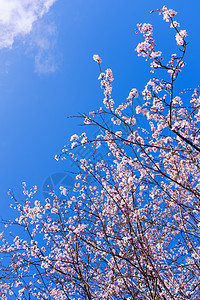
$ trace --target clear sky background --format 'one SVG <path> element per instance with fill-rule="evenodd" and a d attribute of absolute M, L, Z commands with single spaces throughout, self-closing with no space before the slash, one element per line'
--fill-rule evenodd
<path fill-rule="evenodd" d="M 176 44 L 173 31 L 158 13 L 149 14 L 150 10 L 160 8 L 164 5 L 177 11 L 176 19 L 181 25 L 181 29 L 186 29 L 188 33 L 187 41 L 189 42 L 186 58 L 186 65 L 177 82 L 177 94 L 182 88 L 194 88 L 200 83 L 199 76 L 200 65 L 199 52 L 200 40 L 199 36 L 200 28 L 199 22 L 200 4 L 198 0 L 192 1 L 180 0 L 174 1 L 146 0 L 142 1 L 128 0 L 42 0 L 0 0 L 0 154 L 0 217 L 8 219 L 11 213 L 9 206 L 11 202 L 7 192 L 11 187 L 18 199 L 23 198 L 22 192 L 22 182 L 26 181 L 30 188 L 33 184 L 38 186 L 38 198 L 42 197 L 41 191 L 46 178 L 54 173 L 71 171 L 73 167 L 70 162 L 57 162 L 54 158 L 55 154 L 60 154 L 62 148 L 69 140 L 72 134 L 82 131 L 77 120 L 67 118 L 67 116 L 76 115 L 81 112 L 88 112 L 99 108 L 102 104 L 103 95 L 98 82 L 98 66 L 92 59 L 93 54 L 99 54 L 103 61 L 101 69 L 112 68 L 115 77 L 113 96 L 114 100 L 118 104 L 126 99 L 131 89 L 135 87 L 141 92 L 149 78 L 153 76 L 149 71 L 149 63 L 137 55 L 134 50 L 139 42 L 142 41 L 142 36 L 135 34 L 136 23 L 153 23 L 156 42 L 159 50 L 163 51 L 168 57 L 170 53 L 176 52 Z"/>

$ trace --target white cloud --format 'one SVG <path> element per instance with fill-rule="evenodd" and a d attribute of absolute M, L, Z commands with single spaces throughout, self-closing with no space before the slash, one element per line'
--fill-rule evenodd
<path fill-rule="evenodd" d="M 11 48 L 13 44 L 16 37 L 24 36 L 30 33 L 32 29 L 33 24 L 36 20 L 40 18 L 46 13 L 56 0 L 0 0 L 0 49 L 7 48 Z"/>

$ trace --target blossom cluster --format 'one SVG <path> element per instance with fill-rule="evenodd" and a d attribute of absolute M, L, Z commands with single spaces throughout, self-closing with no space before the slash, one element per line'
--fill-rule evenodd
<path fill-rule="evenodd" d="M 145 24 L 138 24 L 137 26 L 138 28 L 136 34 L 138 31 L 143 34 L 145 40 L 137 45 L 136 49 L 138 56 L 142 56 L 146 58 L 146 60 L 152 59 L 153 60 L 150 65 L 151 67 L 151 72 L 154 73 L 156 69 L 161 68 L 167 68 L 169 73 L 171 74 L 172 78 L 177 76 L 181 69 L 185 64 L 182 60 L 182 54 L 179 58 L 175 58 L 173 53 L 171 59 L 166 66 L 163 63 L 163 58 L 161 57 L 162 53 L 161 51 L 156 51 L 155 48 L 156 44 L 153 38 L 153 28 L 151 24 L 143 23 Z M 177 45 L 183 47 L 182 53 L 184 53 L 186 44 L 185 38 L 187 34 L 186 30 L 178 30 L 178 27 L 180 27 L 180 24 L 172 18 L 178 13 L 171 9 L 167 9 L 165 5 L 163 8 L 158 10 L 159 14 L 163 15 L 163 19 L 167 22 L 171 21 L 170 22 L 170 27 L 174 29 L 176 33 L 175 37 Z M 175 67 L 174 65 L 175 62 Z"/>

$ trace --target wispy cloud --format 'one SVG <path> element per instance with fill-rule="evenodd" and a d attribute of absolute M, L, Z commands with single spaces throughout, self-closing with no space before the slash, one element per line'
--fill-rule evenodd
<path fill-rule="evenodd" d="M 49 11 L 49 9 L 53 4 L 57 0 L 0 0 L 0 49 L 7 48 L 11 48 L 14 42 L 15 38 L 27 35 L 31 32 L 33 27 L 33 23 L 40 18 Z"/>
<path fill-rule="evenodd" d="M 33 29 L 30 36 L 29 35 L 28 44 L 28 50 L 32 52 L 34 56 L 35 60 L 35 71 L 41 74 L 52 73 L 56 71 L 58 67 L 60 55 L 58 54 L 57 41 L 57 37 L 58 35 L 56 26 L 53 22 L 49 21 L 47 23 L 45 19 L 41 20 L 34 24 Z"/>

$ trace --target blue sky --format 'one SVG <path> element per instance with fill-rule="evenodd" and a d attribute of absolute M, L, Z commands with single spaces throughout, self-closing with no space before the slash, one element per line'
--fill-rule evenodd
<path fill-rule="evenodd" d="M 55 173 L 72 171 L 73 167 L 70 162 L 57 162 L 53 156 L 60 153 L 62 148 L 69 140 L 72 134 L 82 131 L 77 120 L 66 118 L 72 115 L 97 109 L 101 106 L 103 97 L 98 80 L 98 66 L 92 59 L 93 54 L 99 54 L 103 60 L 102 69 L 111 68 L 115 77 L 113 96 L 116 103 L 123 101 L 128 95 L 130 90 L 135 87 L 141 92 L 145 84 L 152 75 L 149 71 L 149 64 L 136 54 L 134 50 L 138 42 L 142 41 L 142 37 L 134 33 L 137 23 L 153 23 L 156 42 L 159 49 L 167 55 L 176 51 L 176 43 L 174 37 L 174 33 L 158 14 L 149 14 L 150 10 L 160 8 L 164 5 L 179 12 L 175 20 L 181 23 L 181 29 L 186 29 L 188 33 L 187 41 L 189 42 L 186 58 L 186 65 L 182 74 L 177 82 L 177 92 L 184 88 L 196 87 L 199 83 L 199 71 L 200 67 L 199 52 L 199 21 L 200 2 L 196 0 L 191 2 L 184 0 L 171 1 L 145 0 L 141 3 L 133 0 L 98 1 L 92 0 L 33 0 L 0 0 L 0 150 L 0 200 L 1 206 L 0 217 L 8 219 L 11 212 L 9 208 L 10 199 L 7 193 L 10 188 L 14 190 L 17 198 L 23 198 L 21 191 L 23 181 L 27 182 L 28 186 L 38 185 L 38 198 L 42 197 L 41 192 L 43 184 L 48 177 Z"/>

